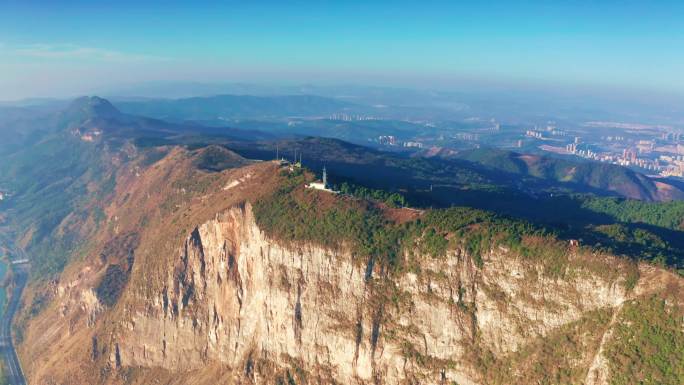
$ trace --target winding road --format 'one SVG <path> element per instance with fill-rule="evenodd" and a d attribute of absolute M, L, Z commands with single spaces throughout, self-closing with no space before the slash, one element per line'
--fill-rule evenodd
<path fill-rule="evenodd" d="M 11 335 L 11 330 L 12 320 L 18 307 L 22 292 L 26 283 L 27 277 L 27 273 L 23 265 L 13 265 L 14 273 L 14 287 L 8 299 L 9 301 L 7 305 L 6 310 L 0 321 L 0 353 L 5 365 L 5 374 L 10 385 L 25 385 L 26 383 L 20 363 L 14 347 Z"/>

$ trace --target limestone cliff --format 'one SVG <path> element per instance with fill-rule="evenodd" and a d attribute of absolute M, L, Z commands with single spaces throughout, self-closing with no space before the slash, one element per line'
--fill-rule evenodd
<path fill-rule="evenodd" d="M 58 280 L 41 292 L 49 304 L 29 321 L 20 350 L 30 384 L 134 383 L 139 384 L 293 383 L 300 384 L 446 384 L 541 383 L 559 383 L 578 379 L 585 384 L 606 384 L 611 377 L 610 344 L 624 304 L 652 295 L 667 297 L 664 293 L 680 293 L 682 280 L 663 270 L 640 264 L 638 281 L 633 282 L 634 264 L 618 258 L 569 247 L 564 252 L 570 261 L 561 275 L 546 274 L 544 266 L 501 246 L 492 246 L 477 264 L 464 248 L 450 248 L 444 258 L 418 256 L 419 265 L 408 271 L 390 273 L 369 261 L 361 264 L 347 244 L 329 249 L 311 242 L 284 242 L 271 238 L 257 224 L 249 201 L 257 198 L 244 192 L 261 185 L 277 166 L 264 164 L 228 171 L 210 179 L 209 187 L 189 200 L 179 200 L 173 212 L 145 219 L 155 226 L 143 232 L 139 242 L 123 242 L 125 258 L 87 257 L 73 264 Z M 129 274 L 113 305 L 106 305 L 96 293 L 113 264 Z M 111 213 L 124 214 L 128 203 L 148 194 L 140 181 L 125 187 L 131 197 L 112 204 Z M 119 224 L 118 235 L 134 228 L 136 221 Z M 162 163 L 155 178 L 169 178 Z"/>

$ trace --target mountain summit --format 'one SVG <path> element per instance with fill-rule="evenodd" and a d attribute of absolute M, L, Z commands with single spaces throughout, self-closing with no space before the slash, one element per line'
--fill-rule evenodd
<path fill-rule="evenodd" d="M 96 96 L 84 96 L 74 100 L 64 112 L 67 117 L 71 119 L 77 119 L 82 120 L 96 118 L 101 118 L 105 119 L 121 117 L 123 114 L 107 100 Z"/>

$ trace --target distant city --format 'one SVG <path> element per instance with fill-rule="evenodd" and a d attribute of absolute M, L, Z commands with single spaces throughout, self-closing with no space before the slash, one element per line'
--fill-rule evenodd
<path fill-rule="evenodd" d="M 556 122 L 549 122 L 544 125 L 507 125 L 491 120 L 472 119 L 470 127 L 459 127 L 455 122 L 419 122 L 426 127 L 435 128 L 435 133 L 431 135 L 412 136 L 401 138 L 394 135 L 382 135 L 368 140 L 380 146 L 387 147 L 418 149 L 431 149 L 433 153 L 445 147 L 456 150 L 486 146 L 505 148 L 527 153 L 545 153 L 561 156 L 570 156 L 629 167 L 652 176 L 684 178 L 684 135 L 682 131 L 669 126 L 610 122 L 587 122 L 561 127 Z M 347 117 L 353 120 L 379 120 L 372 117 Z M 415 125 L 415 121 L 406 121 Z"/>

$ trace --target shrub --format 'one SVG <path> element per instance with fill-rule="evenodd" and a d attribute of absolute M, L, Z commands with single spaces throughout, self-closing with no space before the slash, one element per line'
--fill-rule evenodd
<path fill-rule="evenodd" d="M 606 354 L 609 359 L 612 378 L 611 383 L 616 385 L 629 384 L 647 384 L 672 385 L 684 383 L 684 330 L 682 330 L 682 312 L 666 300 L 655 296 L 625 303 L 619 318 L 619 323 L 615 326 L 613 340 L 606 349 Z"/>
<path fill-rule="evenodd" d="M 104 275 L 96 288 L 96 296 L 101 302 L 107 306 L 112 306 L 116 303 L 128 280 L 128 272 L 119 265 L 108 265 Z"/>

